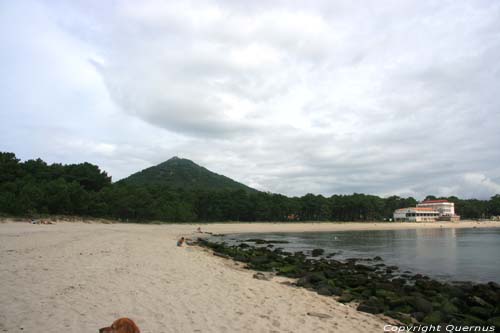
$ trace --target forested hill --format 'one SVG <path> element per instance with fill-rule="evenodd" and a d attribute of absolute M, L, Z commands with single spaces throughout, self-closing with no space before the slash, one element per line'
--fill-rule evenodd
<path fill-rule="evenodd" d="M 178 222 L 211 221 L 287 221 L 291 220 L 312 221 L 378 221 L 391 218 L 395 209 L 414 206 L 418 203 L 414 198 L 403 198 L 396 196 L 384 198 L 359 193 L 327 196 L 308 194 L 301 197 L 292 197 L 253 190 L 226 177 L 215 174 L 187 160 L 172 159 L 155 167 L 147 169 L 120 182 L 112 183 L 111 178 L 97 166 L 87 163 L 64 165 L 56 163 L 48 164 L 41 159 L 20 161 L 14 153 L 0 152 L 0 215 L 32 217 L 48 214 L 57 214 L 111 218 L 137 222 L 154 220 Z M 500 195 L 495 195 L 490 200 L 460 199 L 456 197 L 440 198 L 428 196 L 429 199 L 446 199 L 455 203 L 456 212 L 464 218 L 487 218 L 493 215 L 500 215 Z"/>
<path fill-rule="evenodd" d="M 119 183 L 123 183 L 132 185 L 147 186 L 151 185 L 158 186 L 166 186 L 173 189 L 214 191 L 219 190 L 243 190 L 250 193 L 258 191 L 222 175 L 212 172 L 190 160 L 177 157 L 172 158 L 155 166 L 145 169 L 119 181 Z"/>

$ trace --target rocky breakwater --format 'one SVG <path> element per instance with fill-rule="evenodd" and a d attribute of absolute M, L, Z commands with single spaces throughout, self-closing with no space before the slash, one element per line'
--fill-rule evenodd
<path fill-rule="evenodd" d="M 295 285 L 312 290 L 321 295 L 336 297 L 338 301 L 344 303 L 355 302 L 359 311 L 389 316 L 407 325 L 433 325 L 476 326 L 495 326 L 496 331 L 500 331 L 500 287 L 497 283 L 477 284 L 467 282 L 455 283 L 447 283 L 435 280 L 423 275 L 400 272 L 397 266 L 386 266 L 380 257 L 369 259 L 358 259 L 354 258 L 341 261 L 332 259 L 332 254 L 326 255 L 322 249 L 314 249 L 311 253 L 297 252 L 292 253 L 284 251 L 280 248 L 265 246 L 257 247 L 246 243 L 251 242 L 258 244 L 269 244 L 273 241 L 253 239 L 237 245 L 229 245 L 223 242 L 213 242 L 199 238 L 199 245 L 209 248 L 216 254 L 245 264 L 248 269 L 266 272 L 297 279 Z"/>

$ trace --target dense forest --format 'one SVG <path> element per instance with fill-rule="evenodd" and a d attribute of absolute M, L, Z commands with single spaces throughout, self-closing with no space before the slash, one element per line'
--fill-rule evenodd
<path fill-rule="evenodd" d="M 12 153 L 0 152 L 0 214 L 6 215 L 31 217 L 49 214 L 86 216 L 119 219 L 125 221 L 150 221 L 154 220 L 169 221 L 284 221 L 288 220 L 317 221 L 380 221 L 391 218 L 394 209 L 416 205 L 417 201 L 413 198 L 403 198 L 396 196 L 384 198 L 372 195 L 360 194 L 324 196 L 320 195 L 308 194 L 301 197 L 288 197 L 284 195 L 241 189 L 181 188 L 167 185 L 145 184 L 136 184 L 125 182 L 112 183 L 111 178 L 97 166 L 87 163 L 65 165 L 59 164 L 47 164 L 41 159 L 21 161 Z M 455 197 L 441 198 L 437 199 L 447 199 L 455 203 L 457 213 L 464 218 L 487 218 L 493 215 L 500 215 L 500 195 L 495 195 L 489 200 L 468 199 L 464 200 Z M 436 199 L 433 195 L 428 199 Z"/>

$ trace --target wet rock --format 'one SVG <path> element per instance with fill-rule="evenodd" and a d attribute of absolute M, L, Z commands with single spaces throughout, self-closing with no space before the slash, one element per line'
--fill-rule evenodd
<path fill-rule="evenodd" d="M 425 315 L 425 313 L 421 312 L 415 312 L 413 313 L 412 314 L 412 315 L 416 320 L 420 322 L 424 319 Z"/>
<path fill-rule="evenodd" d="M 453 303 L 449 301 L 444 301 L 441 307 L 441 309 L 444 313 L 451 314 L 457 313 L 459 311 L 457 307 Z"/>
<path fill-rule="evenodd" d="M 394 292 L 382 289 L 380 289 L 375 291 L 375 295 L 378 297 L 386 298 L 390 298 L 394 299 L 398 296 Z"/>
<path fill-rule="evenodd" d="M 380 256 L 376 256 L 372 259 L 375 261 L 382 261 L 382 258 Z"/>
<path fill-rule="evenodd" d="M 394 311 L 404 313 L 412 313 L 414 310 L 410 305 L 406 304 L 402 305 L 400 305 L 393 308 Z"/>
<path fill-rule="evenodd" d="M 307 312 L 307 315 L 320 318 L 327 319 L 332 318 L 332 316 L 327 314 L 314 312 Z"/>
<path fill-rule="evenodd" d="M 328 287 L 322 287 L 318 289 L 317 290 L 316 292 L 321 295 L 328 296 L 332 296 L 333 294 L 330 288 Z"/>
<path fill-rule="evenodd" d="M 252 242 L 259 245 L 266 244 L 284 244 L 289 243 L 289 241 L 281 240 L 271 240 L 257 239 L 253 238 L 255 239 L 248 239 L 244 241 L 247 242 Z"/>
<path fill-rule="evenodd" d="M 354 301 L 354 296 L 352 294 L 348 293 L 344 293 L 339 297 L 338 301 L 342 303 L 347 303 L 352 301 L 353 299 Z"/>
<path fill-rule="evenodd" d="M 332 295 L 338 296 L 341 296 L 343 292 L 343 290 L 341 288 L 337 287 L 333 287 L 330 289 L 332 293 Z"/>
<path fill-rule="evenodd" d="M 265 275 L 265 274 L 258 272 L 259 273 L 255 273 L 253 276 L 254 279 L 269 281 L 271 279 L 270 277 Z"/>
<path fill-rule="evenodd" d="M 376 268 L 372 266 L 364 265 L 360 264 L 356 264 L 354 268 L 359 271 L 371 272 L 376 270 Z"/>
<path fill-rule="evenodd" d="M 482 326 L 486 324 L 486 322 L 474 316 L 470 315 L 461 315 L 462 319 L 461 321 L 462 325 L 469 326 Z"/>
<path fill-rule="evenodd" d="M 339 272 L 334 270 L 325 270 L 324 273 L 326 277 L 330 279 L 333 278 L 337 277 L 339 274 Z"/>
<path fill-rule="evenodd" d="M 295 265 L 286 265 L 279 268 L 278 271 L 281 274 L 286 274 L 297 273 L 299 270 L 297 266 Z"/>
<path fill-rule="evenodd" d="M 443 322 L 445 317 L 443 313 L 439 311 L 434 311 L 430 313 L 423 318 L 422 323 L 429 325 L 437 325 Z"/>
<path fill-rule="evenodd" d="M 230 259 L 232 258 L 228 255 L 221 253 L 217 252 L 213 252 L 214 255 L 225 259 Z"/>
<path fill-rule="evenodd" d="M 488 319 L 489 318 L 491 314 L 491 310 L 487 308 L 478 306 L 474 306 L 469 308 L 469 312 L 473 315 L 479 318 L 486 319 Z"/>
<path fill-rule="evenodd" d="M 258 256 L 250 258 L 250 263 L 254 265 L 262 265 L 270 262 L 270 259 L 266 256 Z"/>
<path fill-rule="evenodd" d="M 310 282 L 314 284 L 315 284 L 324 280 L 326 280 L 326 277 L 323 272 L 310 272 L 312 273 L 307 273 L 305 276 L 308 280 Z"/>
<path fill-rule="evenodd" d="M 247 262 L 250 260 L 246 257 L 241 255 L 235 255 L 233 258 L 233 260 L 241 262 Z"/>
<path fill-rule="evenodd" d="M 416 297 L 412 302 L 412 304 L 418 312 L 422 312 L 426 314 L 428 314 L 432 312 L 433 308 L 432 303 L 421 297 Z"/>
<path fill-rule="evenodd" d="M 484 307 L 491 307 L 491 305 L 489 304 L 481 298 L 477 296 L 470 296 L 467 300 L 468 303 L 472 305 L 476 305 Z"/>
<path fill-rule="evenodd" d="M 495 282 L 492 281 L 487 283 L 490 288 L 494 290 L 500 290 L 500 284 L 499 284 Z"/>
<path fill-rule="evenodd" d="M 320 256 L 324 254 L 324 249 L 313 249 L 312 252 L 311 256 L 312 255 L 314 257 Z"/>
<path fill-rule="evenodd" d="M 358 306 L 356 310 L 373 314 L 383 313 L 383 305 L 375 301 L 371 300 L 361 302 Z"/>
<path fill-rule="evenodd" d="M 500 316 L 496 317 L 494 317 L 487 320 L 487 324 L 495 326 L 496 330 L 496 331 L 500 331 Z"/>
<path fill-rule="evenodd" d="M 403 323 L 407 325 L 414 323 L 414 320 L 413 320 L 411 315 L 406 313 L 402 313 L 393 311 L 387 311 L 383 313 L 385 315 L 392 318 L 396 319 Z"/>

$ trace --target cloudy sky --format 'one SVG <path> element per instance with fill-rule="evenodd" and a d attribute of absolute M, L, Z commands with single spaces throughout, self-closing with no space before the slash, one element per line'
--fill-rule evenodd
<path fill-rule="evenodd" d="M 291 195 L 353 193 L 423 197 L 427 194 L 485 198 L 500 192 L 500 2 L 492 0 L 384 1 L 143 1 L 16 1 L 0 0 L 0 151 L 14 151 L 22 160 L 40 157 L 49 162 L 76 163 L 86 161 L 99 165 L 117 180 L 176 155 L 190 159 L 218 173 L 223 174 L 259 189 Z"/>

